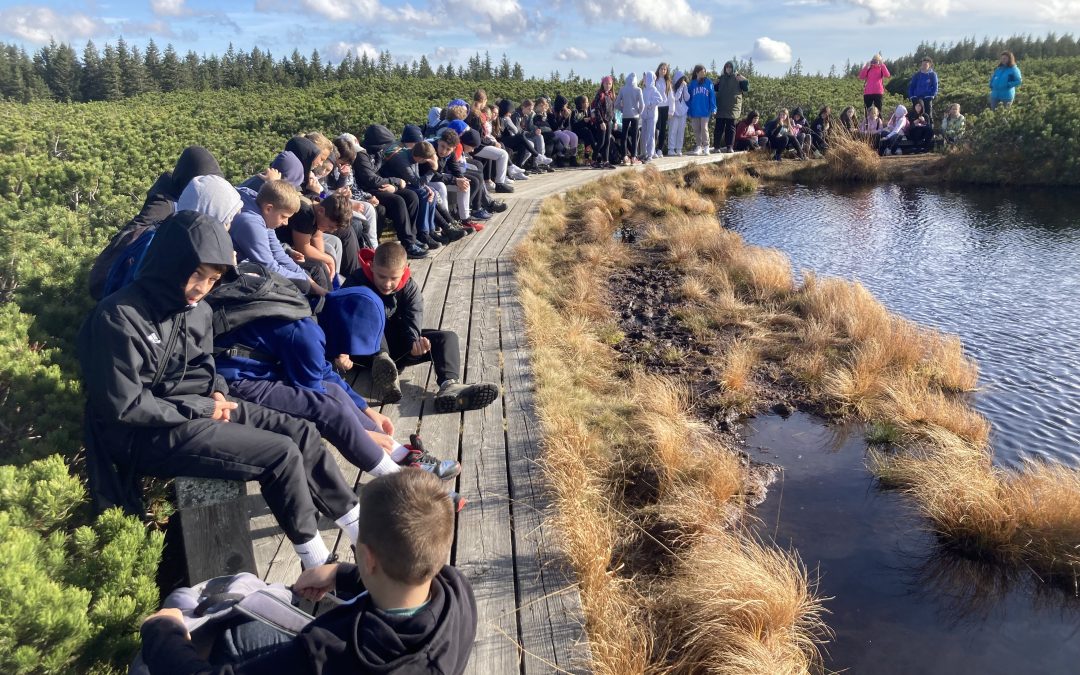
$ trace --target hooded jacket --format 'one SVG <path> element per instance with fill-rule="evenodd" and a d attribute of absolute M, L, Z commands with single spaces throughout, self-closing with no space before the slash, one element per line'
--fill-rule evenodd
<path fill-rule="evenodd" d="M 600 122 L 609 123 L 614 122 L 616 102 L 616 94 L 613 92 L 606 92 L 603 86 L 614 83 L 612 76 L 604 76 L 601 81 L 601 86 L 594 97 L 591 106 L 592 114 L 598 124 Z"/>
<path fill-rule="evenodd" d="M 212 175 L 194 177 L 178 198 L 176 207 L 178 211 L 191 210 L 210 216 L 228 228 L 243 206 L 242 200 L 234 187 L 223 177 Z"/>
<path fill-rule="evenodd" d="M 888 121 L 886 131 L 887 133 L 886 138 L 892 138 L 904 132 L 908 125 L 907 112 L 906 106 L 898 105 L 895 110 L 892 116 Z"/>
<path fill-rule="evenodd" d="M 95 507 L 99 509 L 114 505 L 138 508 L 141 497 L 135 489 L 134 476 L 126 469 L 121 477 L 112 466 L 114 462 L 122 467 L 131 463 L 132 441 L 136 429 L 178 426 L 192 419 L 211 418 L 215 408 L 212 392 L 228 393 L 226 381 L 217 373 L 213 356 L 212 313 L 206 302 L 188 306 L 184 293 L 186 283 L 199 264 L 225 265 L 228 275 L 235 274 L 230 238 L 220 223 L 208 216 L 184 210 L 164 221 L 156 233 L 134 282 L 102 300 L 85 320 L 78 337 L 78 352 L 87 399 L 86 414 L 87 469 Z M 159 383 L 152 386 L 160 369 Z"/>
<path fill-rule="evenodd" d="M 688 109 L 689 94 L 688 87 L 688 83 L 680 83 L 683 73 L 680 71 L 676 71 L 673 81 L 673 87 L 667 102 L 670 109 L 672 116 L 679 117 L 686 116 Z"/>
<path fill-rule="evenodd" d="M 885 64 L 882 62 L 877 64 L 868 64 L 861 69 L 858 75 L 859 79 L 864 80 L 864 95 L 884 95 L 884 85 L 883 81 L 891 76 L 890 72 Z"/>
<path fill-rule="evenodd" d="M 712 115 L 717 109 L 715 91 L 712 82 L 706 78 L 699 80 L 693 80 L 688 83 L 689 100 L 687 114 L 689 118 L 706 118 Z"/>
<path fill-rule="evenodd" d="M 931 99 L 935 98 L 938 92 L 938 76 L 936 72 L 932 70 L 925 72 L 918 70 L 912 77 L 909 83 L 908 92 L 908 99 L 912 98 Z"/>
<path fill-rule="evenodd" d="M 296 155 L 290 151 L 283 151 L 277 155 L 269 166 L 281 173 L 281 179 L 286 181 L 295 187 L 299 189 L 305 180 L 303 167 Z M 266 181 L 262 174 L 255 174 L 236 187 L 246 187 L 258 192 Z"/>
<path fill-rule="evenodd" d="M 312 170 L 312 166 L 315 160 L 321 153 L 318 147 L 315 143 L 303 136 L 293 136 L 286 144 L 285 151 L 290 152 L 299 160 L 302 170 L 302 182 Z"/>
<path fill-rule="evenodd" d="M 423 298 L 418 286 L 411 278 L 411 271 L 407 265 L 398 285 L 392 293 L 383 295 L 375 286 L 371 266 L 374 256 L 374 250 L 363 248 L 360 252 L 360 268 L 346 280 L 345 288 L 361 286 L 369 288 L 382 300 L 386 315 L 385 332 L 399 335 L 405 334 L 414 342 L 420 338 L 423 319 Z"/>
<path fill-rule="evenodd" d="M 640 116 L 644 109 L 644 97 L 642 91 L 636 84 L 636 74 L 632 72 L 627 75 L 625 83 L 618 93 L 614 103 L 615 107 L 621 111 L 623 119 L 636 118 Z"/>
<path fill-rule="evenodd" d="M 644 75 L 642 92 L 644 101 L 644 110 L 654 110 L 665 103 L 665 96 L 655 84 L 655 74 L 648 70 Z"/>
<path fill-rule="evenodd" d="M 318 617 L 289 642 L 270 649 L 263 655 L 236 665 L 213 666 L 199 659 L 186 636 L 186 629 L 172 620 L 158 619 L 146 622 L 141 629 L 143 659 L 155 675 L 276 675 L 280 673 L 300 673 L 316 675 L 351 675 L 359 673 L 381 673 L 458 675 L 466 669 L 475 638 L 477 622 L 476 602 L 471 588 L 463 575 L 453 567 L 446 566 L 432 579 L 430 601 L 412 616 L 399 615 L 378 609 L 365 591 L 355 602 L 338 607 Z M 341 564 L 337 571 L 336 589 L 346 592 L 362 592 L 363 586 L 355 565 Z"/>
<path fill-rule="evenodd" d="M 1021 85 L 1022 81 L 1021 70 L 1016 66 L 1003 66 L 999 64 L 992 73 L 989 82 L 991 94 L 995 99 L 1002 101 L 1013 101 L 1015 97 L 1015 89 Z"/>
<path fill-rule="evenodd" d="M 374 193 L 383 186 L 389 184 L 389 180 L 379 173 L 382 162 L 382 151 L 396 141 L 394 136 L 385 126 L 376 124 L 367 126 L 361 145 L 361 149 L 353 163 L 353 172 L 357 186 L 366 191 Z"/>
<path fill-rule="evenodd" d="M 270 271 L 290 279 L 307 282 L 308 274 L 285 253 L 278 238 L 268 226 L 257 203 L 257 193 L 245 186 L 237 189 L 244 206 L 234 219 L 229 231 L 239 262 L 247 260 L 264 266 Z"/>
<path fill-rule="evenodd" d="M 722 73 L 716 80 L 714 84 L 716 99 L 717 117 L 724 119 L 736 119 L 741 116 L 742 104 L 742 94 L 749 91 L 749 84 L 745 79 L 740 81 L 735 76 L 732 62 L 726 62 Z M 728 74 L 728 66 L 732 67 L 732 72 Z"/>

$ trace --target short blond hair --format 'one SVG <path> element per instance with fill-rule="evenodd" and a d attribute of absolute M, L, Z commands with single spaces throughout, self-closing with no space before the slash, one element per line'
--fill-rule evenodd
<path fill-rule="evenodd" d="M 420 470 L 406 470 L 378 477 L 363 487 L 359 499 L 358 542 L 364 544 L 377 559 L 388 577 L 403 584 L 418 585 L 429 581 L 447 564 L 454 536 L 454 507 L 444 484 L 431 473 Z"/>
<path fill-rule="evenodd" d="M 290 183 L 284 180 L 272 180 L 264 182 L 257 195 L 256 204 L 261 207 L 267 205 L 286 213 L 296 213 L 300 208 L 300 195 L 296 188 Z"/>
<path fill-rule="evenodd" d="M 314 143 L 321 152 L 329 153 L 333 151 L 334 147 L 331 141 L 326 136 L 319 132 L 308 132 L 304 137 Z"/>
<path fill-rule="evenodd" d="M 466 106 L 460 105 L 456 105 L 446 108 L 446 121 L 464 120 L 468 114 Z"/>

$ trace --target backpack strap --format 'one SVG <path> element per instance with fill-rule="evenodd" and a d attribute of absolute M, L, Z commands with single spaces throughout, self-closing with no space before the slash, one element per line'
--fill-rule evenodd
<path fill-rule="evenodd" d="M 172 355 L 179 337 L 181 320 L 186 324 L 186 316 L 180 320 L 175 320 L 164 350 L 164 356 L 160 362 L 150 385 L 151 390 L 155 389 L 163 379 L 168 362 Z"/>

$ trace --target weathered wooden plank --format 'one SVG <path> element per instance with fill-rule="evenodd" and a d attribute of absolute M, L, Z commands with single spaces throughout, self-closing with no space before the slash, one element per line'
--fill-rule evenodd
<path fill-rule="evenodd" d="M 502 246 L 497 252 L 493 251 L 493 257 L 500 259 L 511 259 L 517 246 L 529 232 L 535 223 L 536 218 L 538 217 L 543 199 L 533 199 L 524 205 L 526 210 L 523 215 L 519 226 L 503 241 Z"/>
<path fill-rule="evenodd" d="M 581 672 L 588 671 L 588 650 L 578 592 L 569 566 L 550 538 L 542 519 L 549 505 L 543 479 L 537 464 L 540 432 L 534 409 L 532 376 L 524 330 L 524 316 L 517 297 L 512 264 L 507 261 L 498 261 L 507 433 L 507 445 L 518 595 L 520 637 L 525 654 L 525 672 L 550 672 L 552 663 L 562 670 Z"/>
<path fill-rule="evenodd" d="M 458 489 L 470 499 L 467 508 L 459 514 L 453 563 L 470 581 L 477 601 L 479 621 L 476 641 L 467 672 L 482 675 L 489 673 L 511 673 L 519 671 L 521 656 L 516 643 L 518 633 L 508 479 L 507 474 L 503 405 L 501 397 L 483 410 L 465 412 L 461 448 L 462 472 Z M 500 381 L 501 377 L 497 266 L 494 261 L 477 261 L 474 273 L 472 312 L 466 368 L 470 380 Z"/>
<path fill-rule="evenodd" d="M 484 230 L 461 241 L 466 245 L 461 247 L 455 257 L 459 259 L 469 258 L 474 259 L 479 257 L 479 253 L 496 234 L 502 228 L 514 220 L 515 201 L 507 200 L 507 209 L 503 212 L 497 214 L 485 224 Z"/>
<path fill-rule="evenodd" d="M 506 241 L 522 224 L 526 217 L 531 200 L 519 199 L 511 203 L 509 210 L 505 213 L 507 217 L 502 221 L 489 239 L 484 243 L 483 247 L 476 250 L 475 255 L 477 259 L 486 259 L 496 258 L 504 246 Z"/>

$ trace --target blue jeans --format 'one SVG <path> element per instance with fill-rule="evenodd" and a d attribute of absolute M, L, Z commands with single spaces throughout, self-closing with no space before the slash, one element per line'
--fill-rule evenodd
<path fill-rule="evenodd" d="M 230 623 L 216 641 L 208 660 L 215 665 L 235 664 L 264 655 L 293 640 L 293 637 L 255 619 L 242 618 Z"/>

